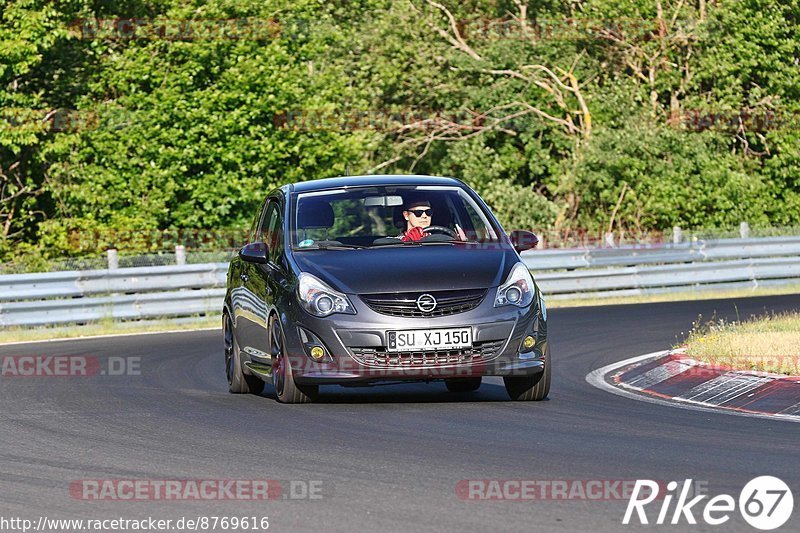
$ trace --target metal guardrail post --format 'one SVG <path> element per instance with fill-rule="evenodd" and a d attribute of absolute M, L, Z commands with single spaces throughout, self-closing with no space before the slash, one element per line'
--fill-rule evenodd
<path fill-rule="evenodd" d="M 680 244 L 682 241 L 682 231 L 681 227 L 677 226 L 673 226 L 673 244 Z"/>
<path fill-rule="evenodd" d="M 747 222 L 744 221 L 740 223 L 740 238 L 744 239 L 749 238 L 749 226 Z"/>
<path fill-rule="evenodd" d="M 107 249 L 107 255 L 108 269 L 110 270 L 119 269 L 119 263 L 118 250 L 114 248 Z"/>
<path fill-rule="evenodd" d="M 186 265 L 186 250 L 185 246 L 181 245 L 176 245 L 175 249 L 176 259 L 176 265 Z"/>

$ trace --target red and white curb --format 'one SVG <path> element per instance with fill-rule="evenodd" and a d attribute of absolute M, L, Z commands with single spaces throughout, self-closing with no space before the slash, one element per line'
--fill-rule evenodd
<path fill-rule="evenodd" d="M 585 377 L 588 382 L 596 387 L 615 394 L 643 401 L 694 410 L 706 411 L 800 422 L 800 377 L 752 371 L 742 371 L 706 364 L 688 357 L 680 350 L 651 353 L 609 365 L 594 371 Z"/>

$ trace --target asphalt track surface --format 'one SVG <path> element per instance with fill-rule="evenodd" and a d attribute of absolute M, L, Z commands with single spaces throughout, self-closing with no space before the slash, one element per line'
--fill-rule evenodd
<path fill-rule="evenodd" d="M 761 475 L 778 475 L 795 490 L 795 512 L 782 531 L 800 531 L 800 424 L 693 411 L 635 401 L 591 387 L 584 378 L 592 370 L 625 358 L 666 348 L 688 331 L 697 315 L 731 317 L 800 308 L 800 297 L 795 296 L 551 310 L 549 317 L 554 366 L 552 390 L 548 402 L 508 402 L 500 379 L 488 379 L 477 393 L 451 395 L 441 383 L 394 385 L 361 389 L 325 388 L 318 404 L 283 405 L 276 403 L 270 385 L 261 397 L 228 394 L 224 375 L 221 333 L 210 331 L 120 337 L 0 347 L 1 355 L 83 355 L 97 357 L 141 357 L 141 375 L 78 377 L 0 377 L 0 516 L 31 518 L 170 518 L 208 516 L 269 516 L 270 531 L 616 531 L 642 528 L 620 525 L 628 501 L 463 501 L 455 492 L 460 479 L 593 480 L 694 480 L 706 485 L 709 493 L 738 495 L 747 481 Z M 241 501 L 83 501 L 69 496 L 70 482 L 83 479 L 262 479 L 322 481 L 322 498 L 313 500 Z M 724 526 L 661 526 L 660 531 L 754 531 L 736 511 Z M 648 507 L 650 521 L 655 520 L 659 507 Z"/>

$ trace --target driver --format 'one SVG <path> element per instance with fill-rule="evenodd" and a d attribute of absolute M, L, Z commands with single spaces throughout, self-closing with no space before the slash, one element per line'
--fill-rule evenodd
<path fill-rule="evenodd" d="M 427 236 L 424 229 L 431 225 L 431 219 L 433 211 L 430 203 L 427 199 L 417 198 L 412 198 L 406 201 L 402 214 L 406 222 L 406 230 L 399 237 L 403 242 L 414 241 L 418 241 Z"/>

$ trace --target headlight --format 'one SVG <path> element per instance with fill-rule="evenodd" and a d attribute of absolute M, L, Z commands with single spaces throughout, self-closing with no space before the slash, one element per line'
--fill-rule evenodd
<path fill-rule="evenodd" d="M 520 262 L 513 267 L 505 283 L 498 288 L 494 306 L 498 307 L 506 305 L 514 305 L 520 307 L 526 307 L 532 302 L 534 295 L 534 283 L 529 271 L 524 264 Z"/>
<path fill-rule="evenodd" d="M 313 275 L 302 272 L 299 276 L 298 290 L 298 299 L 303 308 L 311 314 L 318 317 L 324 317 L 334 313 L 357 314 L 346 295 L 334 290 Z"/>

